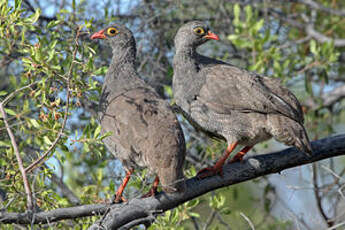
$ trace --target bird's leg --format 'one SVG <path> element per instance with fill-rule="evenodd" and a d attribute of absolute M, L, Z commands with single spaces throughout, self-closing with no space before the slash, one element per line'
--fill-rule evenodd
<path fill-rule="evenodd" d="M 156 176 L 152 186 L 149 192 L 143 195 L 142 198 L 145 198 L 153 196 L 157 193 L 157 189 L 160 181 L 158 176 Z"/>
<path fill-rule="evenodd" d="M 235 149 L 238 144 L 238 142 L 234 142 L 227 147 L 222 157 L 218 160 L 214 166 L 200 170 L 197 175 L 198 178 L 201 179 L 215 175 L 219 174 L 220 175 L 222 176 L 223 172 L 222 170 L 225 162 L 230 155 L 233 150 Z"/>
<path fill-rule="evenodd" d="M 114 203 L 126 202 L 127 201 L 122 195 L 123 192 L 134 170 L 133 169 L 126 171 L 126 175 L 123 180 L 122 183 L 118 189 L 115 195 L 113 202 Z"/>
<path fill-rule="evenodd" d="M 232 158 L 229 163 L 233 163 L 237 161 L 242 161 L 244 156 L 253 146 L 247 146 L 245 147 Z"/>

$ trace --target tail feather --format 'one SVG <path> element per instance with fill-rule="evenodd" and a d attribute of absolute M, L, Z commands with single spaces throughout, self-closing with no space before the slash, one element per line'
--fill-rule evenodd
<path fill-rule="evenodd" d="M 279 115 L 269 115 L 268 119 L 270 130 L 271 135 L 278 141 L 290 146 L 295 146 L 299 150 L 305 153 L 309 156 L 312 154 L 312 148 L 306 131 L 303 125 L 287 117 Z"/>
<path fill-rule="evenodd" d="M 312 154 L 312 147 L 305 129 L 303 126 L 301 126 L 302 128 L 300 132 L 300 135 L 295 137 L 295 141 L 294 146 L 296 146 L 296 148 L 305 153 L 309 156 Z"/>

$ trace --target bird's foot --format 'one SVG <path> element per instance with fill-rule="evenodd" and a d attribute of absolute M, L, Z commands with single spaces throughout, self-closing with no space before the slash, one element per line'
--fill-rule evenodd
<path fill-rule="evenodd" d="M 116 204 L 124 202 L 125 202 L 129 201 L 121 195 L 121 196 L 114 195 L 113 199 L 112 200 L 112 204 Z"/>
<path fill-rule="evenodd" d="M 244 155 L 241 155 L 237 154 L 229 161 L 230 165 L 231 163 L 240 162 L 242 163 L 243 161 Z"/>
<path fill-rule="evenodd" d="M 229 162 L 230 164 L 236 162 L 243 162 L 244 155 L 251 149 L 252 149 L 253 146 L 247 146 L 245 147 L 232 158 Z"/>
<path fill-rule="evenodd" d="M 149 192 L 141 196 L 141 198 L 146 198 L 151 197 L 157 195 L 158 191 L 157 193 L 157 189 L 153 188 L 151 188 Z"/>
<path fill-rule="evenodd" d="M 219 167 L 217 167 L 215 166 L 202 169 L 197 173 L 196 177 L 199 179 L 204 179 L 204 178 L 213 176 L 218 175 L 223 176 L 223 169 L 222 165 Z"/>

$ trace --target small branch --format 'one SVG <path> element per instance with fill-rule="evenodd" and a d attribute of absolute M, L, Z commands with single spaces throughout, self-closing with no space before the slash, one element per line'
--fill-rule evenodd
<path fill-rule="evenodd" d="M 94 216 L 99 215 L 103 215 L 110 205 L 105 204 L 93 204 L 91 205 L 85 205 L 66 208 L 61 208 L 49 211 L 43 212 L 39 212 L 34 214 L 34 224 L 55 222 L 60 220 L 73 219 L 81 217 Z M 5 224 L 10 224 L 14 223 L 21 224 L 31 224 L 31 216 L 33 215 L 27 212 L 23 213 L 6 213 L 0 211 L 0 223 Z"/>
<path fill-rule="evenodd" d="M 253 224 L 249 218 L 242 212 L 240 212 L 240 214 L 247 222 L 251 228 L 253 230 L 255 230 L 255 228 Z"/>
<path fill-rule="evenodd" d="M 55 173 L 52 173 L 51 178 L 50 178 L 52 182 L 56 184 L 61 190 L 61 192 L 68 201 L 74 205 L 78 205 L 82 203 L 81 202 L 79 198 L 74 194 L 62 180 L 62 179 L 58 177 Z"/>
<path fill-rule="evenodd" d="M 39 83 L 41 80 L 37 81 L 34 81 L 36 82 L 30 83 L 30 84 L 15 90 L 15 91 L 9 94 L 2 102 L 3 106 L 4 106 L 17 94 L 21 91 L 32 87 L 33 86 Z"/>
<path fill-rule="evenodd" d="M 203 228 L 203 230 L 207 230 L 208 228 L 212 223 L 217 213 L 217 210 L 212 210 L 212 211 L 207 220 Z"/>
<path fill-rule="evenodd" d="M 333 15 L 341 16 L 345 16 L 345 11 L 343 10 L 338 10 L 330 8 L 328 8 L 318 3 L 311 0 L 296 0 L 300 3 L 307 5 L 312 8 L 318 10 L 326 12 Z"/>
<path fill-rule="evenodd" d="M 328 227 L 334 226 L 333 225 L 332 221 L 331 223 L 330 221 L 327 215 L 326 215 L 322 206 L 322 199 L 319 193 L 320 192 L 319 189 L 317 178 L 317 170 L 315 162 L 313 165 L 312 163 L 313 175 L 313 181 L 314 189 L 313 189 L 315 197 L 318 210 L 322 217 L 326 223 Z"/>
<path fill-rule="evenodd" d="M 310 36 L 317 40 L 317 41 L 322 43 L 327 42 L 331 42 L 333 41 L 335 47 L 341 47 L 345 46 L 345 39 L 343 39 L 331 38 L 315 30 L 313 26 L 310 24 L 305 27 L 305 29 L 306 33 Z"/>
<path fill-rule="evenodd" d="M 78 27 L 77 30 L 75 40 L 75 44 L 74 51 L 73 51 L 71 64 L 68 71 L 66 79 L 67 83 L 66 89 L 67 91 L 67 95 L 65 111 L 63 122 L 58 134 L 56 138 L 52 144 L 44 154 L 28 166 L 24 171 L 29 172 L 36 168 L 45 161 L 45 159 L 48 155 L 55 147 L 58 142 L 62 136 L 66 125 L 68 116 L 70 100 L 70 80 L 72 72 L 75 62 L 77 52 L 79 45 L 78 40 L 80 33 L 80 27 Z"/>
<path fill-rule="evenodd" d="M 335 88 L 331 91 L 322 95 L 321 96 L 322 104 L 321 102 L 322 107 L 330 107 L 339 101 L 345 98 L 345 85 L 342 85 Z M 306 100 L 303 104 L 309 107 L 314 110 L 315 108 L 316 110 L 319 106 L 319 104 L 314 101 L 314 100 L 310 98 L 311 99 Z"/>
<path fill-rule="evenodd" d="M 14 135 L 11 130 L 7 121 L 7 115 L 5 111 L 3 106 L 3 102 L 1 102 L 0 105 L 0 111 L 2 115 L 5 126 L 7 130 L 7 132 L 11 140 L 12 146 L 16 156 L 18 163 L 19 169 L 23 178 L 24 187 L 27 199 L 27 207 L 29 210 L 33 209 L 34 205 L 33 204 L 33 200 L 31 191 L 29 183 L 27 177 L 19 151 L 18 147 L 16 143 Z"/>

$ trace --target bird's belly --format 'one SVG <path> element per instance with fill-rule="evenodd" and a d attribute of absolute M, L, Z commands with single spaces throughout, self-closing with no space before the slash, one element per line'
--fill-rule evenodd
<path fill-rule="evenodd" d="M 266 126 L 266 115 L 257 113 L 241 113 L 237 111 L 232 111 L 226 114 L 220 114 L 215 112 L 211 110 L 205 111 L 201 111 L 201 107 L 193 107 L 192 109 L 191 116 L 196 123 L 204 129 L 216 135 L 222 136 L 229 143 L 237 142 L 242 145 L 254 145 L 257 143 L 270 139 L 271 135 L 267 131 Z"/>

